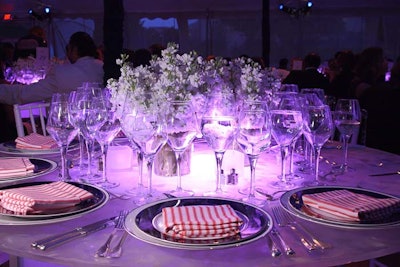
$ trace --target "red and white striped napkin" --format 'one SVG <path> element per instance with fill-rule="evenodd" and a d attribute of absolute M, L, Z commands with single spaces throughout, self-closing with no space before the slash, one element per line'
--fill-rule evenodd
<path fill-rule="evenodd" d="M 14 158 L 0 158 L 0 179 L 7 179 L 11 177 L 21 177 L 34 172 L 35 165 L 31 163 L 31 162 L 28 158 L 22 157 L 18 157 Z"/>
<path fill-rule="evenodd" d="M 53 213 L 56 211 L 65 209 L 76 205 L 85 200 L 92 198 L 93 194 L 88 191 L 68 183 L 58 181 L 58 182 L 22 187 L 0 190 L 0 206 L 7 210 L 14 212 L 14 214 L 38 214 Z"/>
<path fill-rule="evenodd" d="M 311 194 L 304 194 L 302 197 L 303 202 L 306 206 L 311 207 L 314 211 L 319 210 L 328 214 L 334 218 L 345 221 L 364 222 L 371 222 L 383 220 L 393 215 L 400 207 L 400 199 L 392 198 L 377 198 L 343 189 Z"/>
<path fill-rule="evenodd" d="M 43 150 L 49 150 L 58 148 L 58 146 L 55 140 L 50 136 L 44 136 L 36 133 L 32 133 L 26 136 L 16 138 L 15 143 L 16 141 L 16 148 L 21 149 Z"/>
<path fill-rule="evenodd" d="M 179 238 L 222 238 L 237 235 L 240 231 L 240 227 L 243 222 L 230 205 L 196 205 L 194 206 L 189 206 L 167 207 L 162 209 L 163 222 L 165 227 L 165 233 L 171 236 Z"/>

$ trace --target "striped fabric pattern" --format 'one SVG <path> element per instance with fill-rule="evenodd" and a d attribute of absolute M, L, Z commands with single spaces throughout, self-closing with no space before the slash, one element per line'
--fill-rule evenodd
<path fill-rule="evenodd" d="M 31 162 L 28 158 L 24 157 L 17 157 L 15 158 L 0 158 L 0 179 L 7 179 L 11 177 L 20 177 L 25 176 L 30 173 L 34 173 L 35 165 L 31 163 Z"/>
<path fill-rule="evenodd" d="M 303 203 L 307 206 L 326 212 L 340 219 L 361 222 L 377 221 L 382 220 L 391 216 L 395 213 L 398 213 L 400 208 L 400 199 L 394 198 L 377 198 L 343 189 L 311 194 L 304 194 L 302 197 Z"/>
<path fill-rule="evenodd" d="M 53 211 L 59 209 L 64 209 L 67 207 L 72 207 L 85 200 L 92 198 L 93 194 L 85 190 L 74 185 L 59 181 L 45 184 L 0 190 L 0 206 L 17 214 L 32 214 L 45 213 L 49 211 Z"/>
<path fill-rule="evenodd" d="M 167 207 L 162 210 L 163 221 L 165 228 L 165 233 L 174 237 L 185 238 L 222 238 L 237 235 L 240 231 L 240 227 L 243 223 L 241 219 L 230 205 L 197 205 L 193 206 L 189 206 Z"/>
<path fill-rule="evenodd" d="M 21 149 L 43 150 L 49 150 L 58 148 L 58 146 L 55 140 L 50 136 L 44 136 L 36 133 L 32 133 L 26 136 L 16 138 L 15 143 L 16 141 L 16 148 Z"/>

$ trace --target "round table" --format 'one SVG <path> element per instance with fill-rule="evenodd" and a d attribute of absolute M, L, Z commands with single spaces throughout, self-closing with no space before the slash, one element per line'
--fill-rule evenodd
<path fill-rule="evenodd" d="M 112 259 L 94 257 L 95 252 L 111 233 L 112 228 L 108 228 L 51 249 L 43 251 L 31 247 L 32 242 L 50 235 L 65 232 L 92 222 L 118 214 L 121 209 L 133 210 L 136 206 L 132 199 L 123 199 L 116 197 L 137 184 L 137 167 L 134 156 L 127 165 L 117 161 L 110 165 L 110 179 L 122 183 L 113 192 L 107 204 L 100 209 L 71 220 L 48 224 L 30 225 L 0 225 L 0 251 L 10 254 L 10 266 L 19 266 L 157 266 L 261 266 L 333 266 L 375 258 L 400 252 L 399 226 L 386 229 L 349 229 L 320 224 L 300 219 L 296 221 L 311 231 L 320 239 L 333 246 L 322 251 L 307 251 L 291 230 L 286 227 L 277 227 L 283 237 L 297 253 L 291 256 L 272 257 L 267 238 L 262 238 L 248 244 L 230 248 L 202 250 L 190 250 L 161 247 L 141 241 L 132 236 L 128 237 L 123 247 L 124 251 L 120 258 Z M 400 196 L 400 175 L 368 176 L 371 174 L 393 172 L 399 169 L 400 156 L 361 146 L 352 146 L 349 150 L 349 164 L 354 170 L 345 174 L 337 176 L 337 180 L 331 184 L 363 188 Z M 205 143 L 196 143 L 193 149 L 190 174 L 183 176 L 182 183 L 183 188 L 189 188 L 195 191 L 196 195 L 201 196 L 203 192 L 215 189 L 215 161 L 214 154 Z M 269 192 L 276 190 L 270 187 L 270 183 L 276 180 L 279 170 L 278 149 L 274 147 L 259 158 L 256 174 L 257 185 Z M 241 153 L 230 150 L 224 159 L 227 168 L 235 167 L 239 175 L 239 184 L 228 186 L 233 198 L 239 198 L 238 189 L 248 184 L 249 170 Z M 328 170 L 336 162 L 341 162 L 343 151 L 336 144 L 322 149 L 321 169 Z M 153 175 L 153 187 L 164 192 L 174 189 L 176 185 L 176 177 L 168 177 Z M 57 180 L 57 171 L 34 180 Z M 270 212 L 272 207 L 279 205 L 279 201 L 270 201 L 265 206 L 265 211 Z M 129 149 L 122 153 L 119 146 L 117 155 L 125 154 L 124 159 L 129 158 L 134 154 Z"/>

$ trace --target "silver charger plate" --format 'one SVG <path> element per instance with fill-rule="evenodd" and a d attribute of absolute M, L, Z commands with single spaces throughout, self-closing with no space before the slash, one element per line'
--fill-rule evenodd
<path fill-rule="evenodd" d="M 310 209 L 303 204 L 302 197 L 303 194 L 309 194 L 345 189 L 356 193 L 379 198 L 392 198 L 399 199 L 395 196 L 371 190 L 350 187 L 336 186 L 318 186 L 316 187 L 299 188 L 291 190 L 283 194 L 280 199 L 280 205 L 287 211 L 293 215 L 302 219 L 325 225 L 342 228 L 363 229 L 373 229 L 400 226 L 400 210 L 394 213 L 391 217 L 379 222 L 361 222 L 341 220 L 338 219 L 321 211 L 317 211 L 316 209 Z"/>
<path fill-rule="evenodd" d="M 30 162 L 35 165 L 35 170 L 31 173 L 26 173 L 25 175 L 21 175 L 4 177 L 0 178 L 0 185 L 17 181 L 21 181 L 38 177 L 49 173 L 55 170 L 57 166 L 57 163 L 51 160 L 38 158 L 29 158 Z"/>
<path fill-rule="evenodd" d="M 249 204 L 229 199 L 221 198 L 199 197 L 189 197 L 185 198 L 177 198 L 167 199 L 147 204 L 131 211 L 126 218 L 125 223 L 125 228 L 129 234 L 140 240 L 154 245 L 171 248 L 195 250 L 210 249 L 216 249 L 232 247 L 236 247 L 259 239 L 266 235 L 272 228 L 273 224 L 271 216 L 267 212 L 260 208 Z M 240 229 L 240 234 L 232 237 L 217 239 L 179 239 L 166 235 L 161 228 L 154 224 L 154 220 L 162 211 L 163 207 L 200 205 L 222 205 L 227 203 L 234 209 L 244 222 Z"/>
<path fill-rule="evenodd" d="M 75 214 L 80 216 L 87 213 L 98 209 L 106 204 L 109 199 L 109 195 L 104 189 L 88 184 L 73 182 L 68 182 L 71 184 L 78 187 L 88 191 L 93 194 L 93 198 L 83 201 L 77 205 L 61 211 L 53 213 L 41 214 L 30 214 L 26 215 L 14 214 L 11 212 L 6 212 L 0 209 L 0 224 L 13 224 L 17 225 L 19 224 L 23 225 L 47 223 L 53 221 L 57 222 L 63 217 L 76 217 Z M 39 185 L 53 182 L 55 181 L 46 181 L 44 182 L 36 182 L 19 184 L 0 188 L 0 190 L 29 186 Z"/>
<path fill-rule="evenodd" d="M 21 155 L 19 156 L 26 155 L 45 155 L 60 154 L 60 150 L 59 148 L 53 149 L 36 149 L 38 150 L 32 149 L 22 149 L 16 148 L 16 145 L 15 141 L 10 141 L 8 142 L 0 143 L 0 152 L 10 155 Z M 79 142 L 75 141 L 73 141 L 68 147 L 68 151 L 72 151 L 78 149 L 79 147 Z"/>

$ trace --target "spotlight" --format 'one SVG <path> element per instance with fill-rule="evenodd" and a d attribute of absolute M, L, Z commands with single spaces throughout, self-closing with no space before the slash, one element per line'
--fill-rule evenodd
<path fill-rule="evenodd" d="M 33 10 L 31 9 L 29 9 L 28 12 L 29 15 L 32 15 L 33 14 Z"/>
<path fill-rule="evenodd" d="M 279 6 L 279 10 L 283 10 L 284 6 L 285 5 L 281 4 Z"/>
<path fill-rule="evenodd" d="M 308 1 L 307 3 L 307 7 L 310 8 L 314 5 L 313 4 L 312 1 Z"/>
<path fill-rule="evenodd" d="M 45 7 L 44 9 L 44 13 L 49 14 L 51 10 L 50 11 L 50 7 Z"/>

